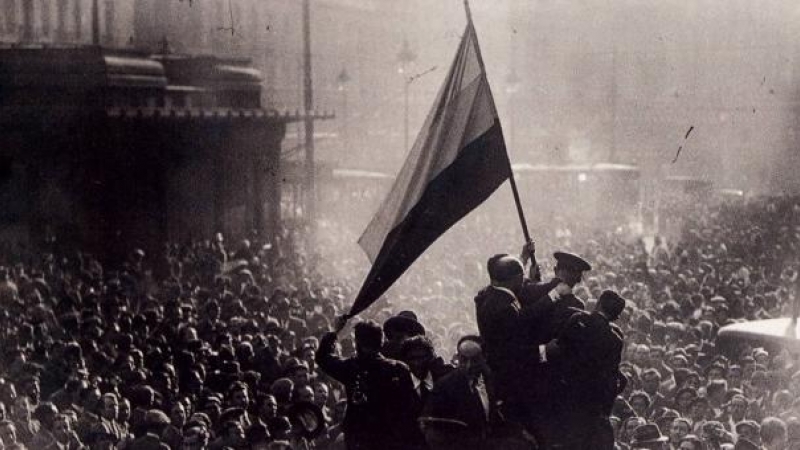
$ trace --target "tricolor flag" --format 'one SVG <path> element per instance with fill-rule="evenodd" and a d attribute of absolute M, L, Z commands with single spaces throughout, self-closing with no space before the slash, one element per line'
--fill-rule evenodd
<path fill-rule="evenodd" d="M 373 263 L 372 267 L 350 311 L 351 316 L 363 311 L 383 294 L 433 242 L 453 225 L 490 196 L 512 173 L 497 112 L 487 79 L 473 23 L 469 20 L 454 61 L 432 108 L 389 194 L 359 240 L 360 245 Z"/>

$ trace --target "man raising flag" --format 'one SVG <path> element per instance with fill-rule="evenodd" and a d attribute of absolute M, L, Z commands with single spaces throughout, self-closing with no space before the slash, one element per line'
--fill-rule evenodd
<path fill-rule="evenodd" d="M 459 220 L 483 202 L 512 174 L 500 123 L 494 101 L 487 79 L 476 34 L 467 5 L 467 24 L 454 61 L 419 134 L 389 194 L 361 237 L 359 243 L 373 263 L 372 267 L 347 317 L 351 317 L 365 309 L 381 296 L 433 242 Z"/>

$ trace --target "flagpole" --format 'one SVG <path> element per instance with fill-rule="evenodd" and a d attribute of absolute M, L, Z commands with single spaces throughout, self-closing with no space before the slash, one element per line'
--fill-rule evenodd
<path fill-rule="evenodd" d="M 527 224 L 515 179 L 513 169 L 511 165 L 510 158 L 507 157 L 506 160 L 508 164 L 509 176 L 509 180 L 524 237 L 526 243 L 532 243 Z M 469 4 L 469 0 L 464 0 L 464 4 L 467 18 L 468 24 L 474 31 L 474 25 L 472 19 L 471 10 Z M 480 48 L 477 44 L 475 48 L 477 59 L 485 77 L 486 71 Z M 531 254 L 533 264 L 535 264 L 535 258 Z M 498 119 L 498 124 L 502 131 L 502 127 Z M 489 90 L 489 94 L 491 95 L 491 90 Z"/>

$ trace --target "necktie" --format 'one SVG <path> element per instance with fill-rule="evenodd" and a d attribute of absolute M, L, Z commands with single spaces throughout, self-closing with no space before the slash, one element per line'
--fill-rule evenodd
<path fill-rule="evenodd" d="M 420 399 L 423 404 L 426 403 L 429 394 L 429 390 L 426 383 L 423 380 L 420 384 L 419 389 L 419 393 Z"/>

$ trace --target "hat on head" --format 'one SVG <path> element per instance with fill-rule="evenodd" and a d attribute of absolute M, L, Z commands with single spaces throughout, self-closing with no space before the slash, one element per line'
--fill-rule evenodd
<path fill-rule="evenodd" d="M 582 258 L 576 255 L 571 253 L 561 252 L 555 252 L 553 256 L 557 261 L 557 266 L 560 267 L 576 270 L 581 272 L 593 270 L 590 264 Z"/>
<path fill-rule="evenodd" d="M 743 420 L 735 424 L 734 429 L 737 434 L 741 434 L 745 428 L 751 428 L 754 433 L 757 434 L 760 432 L 760 424 L 754 420 L 748 419 L 747 420 Z"/>
<path fill-rule="evenodd" d="M 158 409 L 151 409 L 146 412 L 145 417 L 145 423 L 152 426 L 159 425 L 167 425 L 171 423 L 169 417 L 162 411 Z"/>
<path fill-rule="evenodd" d="M 287 415 L 294 428 L 299 434 L 308 439 L 312 439 L 320 435 L 325 429 L 325 420 L 321 409 L 315 404 L 307 402 L 294 402 L 287 411 Z"/>
<path fill-rule="evenodd" d="M 610 290 L 603 291 L 598 300 L 598 304 L 602 309 L 604 311 L 611 315 L 610 319 L 616 319 L 621 313 L 624 310 L 626 303 L 625 299 L 615 292 Z"/>
<path fill-rule="evenodd" d="M 667 441 L 668 437 L 662 435 L 657 425 L 653 423 L 647 423 L 640 426 L 634 430 L 631 445 L 633 447 L 640 445 L 658 443 Z"/>
<path fill-rule="evenodd" d="M 284 373 L 288 375 L 288 374 L 292 374 L 296 371 L 302 369 L 309 370 L 309 366 L 308 363 L 296 357 L 292 357 L 287 360 L 284 366 Z"/>
<path fill-rule="evenodd" d="M 665 424 L 671 421 L 680 417 L 680 413 L 673 409 L 669 408 L 665 408 L 661 413 L 655 420 L 656 423 L 661 429 L 661 425 Z"/>
<path fill-rule="evenodd" d="M 426 334 L 424 326 L 420 324 L 415 313 L 411 311 L 402 311 L 386 320 L 383 325 L 384 334 L 394 332 L 406 334 L 413 336 Z"/>

